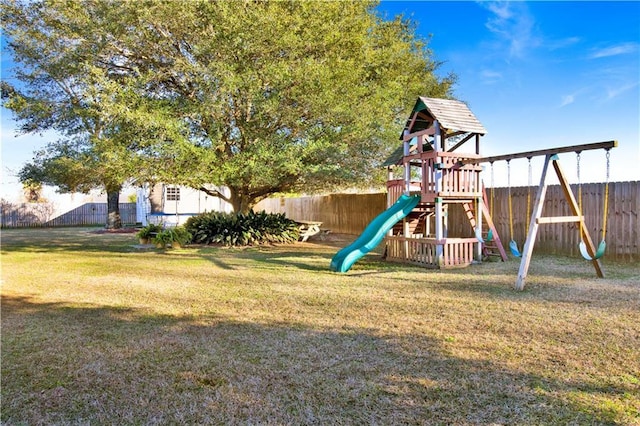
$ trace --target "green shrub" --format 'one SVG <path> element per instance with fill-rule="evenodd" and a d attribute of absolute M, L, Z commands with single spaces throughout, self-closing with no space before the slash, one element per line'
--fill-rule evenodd
<path fill-rule="evenodd" d="M 169 229 L 165 230 L 163 230 L 157 233 L 153 238 L 153 243 L 157 245 L 162 245 L 162 248 L 163 247 L 172 242 L 172 235 Z"/>
<path fill-rule="evenodd" d="M 297 241 L 299 237 L 299 230 L 296 222 L 289 219 L 283 214 L 269 214 L 263 211 L 243 214 L 212 212 L 202 214 L 189 218 L 184 226 L 192 235 L 192 242 L 206 244 L 221 244 L 230 246 L 255 245 L 270 243 L 291 243 Z"/>
<path fill-rule="evenodd" d="M 153 240 L 154 244 L 159 244 L 168 245 L 173 243 L 177 243 L 180 245 L 184 245 L 190 242 L 192 238 L 191 234 L 185 227 L 181 226 L 177 226 L 173 228 L 167 228 L 157 233 Z"/>
<path fill-rule="evenodd" d="M 152 238 L 155 234 L 161 231 L 162 231 L 162 226 L 150 223 L 138 231 L 137 236 L 142 239 L 148 239 Z"/>
<path fill-rule="evenodd" d="M 192 241 L 192 236 L 190 232 L 183 226 L 178 226 L 172 229 L 171 228 L 172 234 L 172 242 L 176 242 L 180 244 L 180 245 L 184 245 Z"/>

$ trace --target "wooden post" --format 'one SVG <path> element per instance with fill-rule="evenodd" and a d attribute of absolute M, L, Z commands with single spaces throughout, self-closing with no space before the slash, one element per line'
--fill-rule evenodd
<path fill-rule="evenodd" d="M 539 187 L 534 204 L 528 234 L 524 245 L 517 279 L 515 285 L 515 290 L 523 290 L 525 285 L 525 280 L 527 275 L 538 227 L 538 223 L 536 219 L 541 216 L 543 206 L 547 188 L 547 176 L 549 163 L 553 157 L 557 159 L 558 156 L 547 154 L 545 160 Z"/>
<path fill-rule="evenodd" d="M 404 252 L 404 261 L 409 260 L 410 255 L 409 250 L 409 240 L 408 242 L 410 231 L 410 224 L 406 217 L 404 218 L 403 219 L 403 224 L 404 248 L 403 246 Z"/>
<path fill-rule="evenodd" d="M 438 120 L 434 120 L 433 124 L 434 128 L 434 149 L 437 153 L 442 151 L 440 146 L 441 138 L 441 131 L 440 126 Z M 442 179 L 443 173 L 440 168 L 436 168 L 434 172 L 435 186 L 436 196 L 438 197 L 442 189 Z M 436 157 L 436 162 L 442 162 L 441 157 Z"/>
<path fill-rule="evenodd" d="M 410 194 L 411 176 L 411 172 L 410 170 L 411 166 L 410 162 L 407 158 L 410 153 L 410 140 L 403 140 L 403 153 L 404 157 L 403 161 L 404 167 L 404 174 L 405 186 L 404 192 L 407 196 Z M 405 134 L 408 133 L 405 129 Z"/>
<path fill-rule="evenodd" d="M 442 241 L 445 237 L 445 223 L 444 206 L 443 201 L 439 194 L 442 192 L 442 179 L 443 173 L 441 169 L 437 168 L 434 172 L 436 199 L 435 197 L 435 237 L 438 242 Z M 440 124 L 438 120 L 434 120 L 433 124 L 434 130 L 434 141 L 433 145 L 434 149 L 437 153 L 442 151 L 441 142 L 442 141 Z M 436 243 L 436 264 L 440 267 L 444 267 L 444 247 L 441 243 Z M 440 162 L 442 158 L 438 157 L 436 161 Z"/>
<path fill-rule="evenodd" d="M 482 206 L 483 200 L 481 196 L 477 198 L 475 213 L 477 220 L 476 227 L 480 229 L 479 234 L 482 238 L 483 232 L 482 234 L 483 224 L 483 211 Z M 482 260 L 482 247 L 483 243 L 479 241 L 476 244 L 476 260 L 481 263 Z"/>
<path fill-rule="evenodd" d="M 436 197 L 435 202 L 435 229 L 436 249 L 436 264 L 440 267 L 444 267 L 444 246 L 440 243 L 444 238 L 444 222 L 443 201 L 441 197 Z"/>

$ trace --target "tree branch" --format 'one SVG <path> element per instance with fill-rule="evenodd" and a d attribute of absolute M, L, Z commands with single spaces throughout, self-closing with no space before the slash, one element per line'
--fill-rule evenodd
<path fill-rule="evenodd" d="M 216 197 L 221 199 L 226 202 L 231 203 L 231 202 L 230 198 L 224 195 L 223 193 L 216 189 L 210 189 L 204 186 L 199 186 L 201 187 L 196 188 L 201 191 L 210 196 Z"/>

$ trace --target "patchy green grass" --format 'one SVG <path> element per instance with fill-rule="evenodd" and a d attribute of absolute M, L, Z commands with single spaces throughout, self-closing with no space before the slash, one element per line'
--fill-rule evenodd
<path fill-rule="evenodd" d="M 588 261 L 549 257 L 533 259 L 525 292 L 513 291 L 518 261 L 486 263 L 465 269 L 434 271 L 383 262 L 378 254 L 369 255 L 346 274 L 330 273 L 328 266 L 332 255 L 349 240 L 318 241 L 281 246 L 238 249 L 199 247 L 170 251 L 137 248 L 134 234 L 96 234 L 87 229 L 2 230 L 2 424 L 586 424 L 640 424 L 640 267 L 603 262 L 608 279 L 596 279 Z"/>

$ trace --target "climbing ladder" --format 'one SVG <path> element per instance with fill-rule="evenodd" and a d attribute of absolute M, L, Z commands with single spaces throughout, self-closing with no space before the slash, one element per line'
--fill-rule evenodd
<path fill-rule="evenodd" d="M 487 229 L 487 232 L 482 232 L 482 238 L 484 241 L 482 244 L 482 251 L 483 259 L 496 258 L 500 258 L 501 261 L 506 261 L 507 257 L 506 252 L 494 224 L 487 206 L 487 199 L 486 189 L 483 184 L 482 189 L 483 196 L 481 202 L 479 202 L 481 210 L 481 216 L 483 224 L 482 229 Z M 477 225 L 477 221 L 475 215 L 474 203 L 470 202 L 466 202 L 462 204 L 466 215 L 473 229 L 475 229 Z M 491 234 L 491 239 L 487 239 L 489 234 Z"/>

